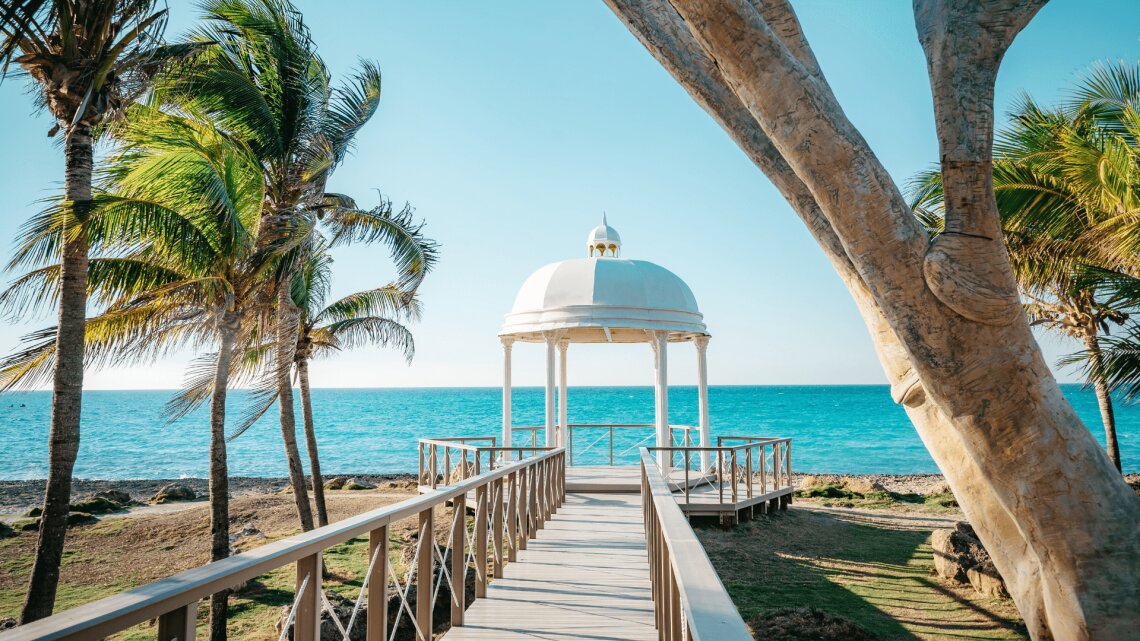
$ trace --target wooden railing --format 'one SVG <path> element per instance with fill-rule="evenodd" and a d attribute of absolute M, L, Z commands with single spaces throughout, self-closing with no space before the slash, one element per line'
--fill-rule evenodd
<path fill-rule="evenodd" d="M 645 448 L 640 453 L 643 512 L 656 625 L 661 641 L 680 641 L 687 638 L 696 641 L 751 641 L 752 637 L 721 582 L 706 553 L 676 501 L 669 483 L 658 469 L 653 455 Z"/>
<path fill-rule="evenodd" d="M 653 453 L 664 452 L 665 456 L 658 459 L 658 470 L 667 478 L 674 490 L 684 493 L 678 499 L 683 505 L 690 506 L 693 492 L 698 490 L 708 497 L 708 486 L 713 487 L 717 504 L 726 505 L 750 504 L 768 500 L 784 500 L 792 494 L 791 438 L 739 436 L 717 436 L 715 447 L 650 447 L 645 449 Z"/>
<path fill-rule="evenodd" d="M 612 466 L 620 464 L 636 465 L 638 449 L 654 440 L 656 435 L 656 426 L 650 423 L 632 424 L 608 423 L 582 424 L 567 424 L 566 437 L 569 464 L 595 464 L 584 457 L 588 452 L 596 452 L 595 447 L 608 448 L 608 456 L 603 453 L 598 464 Z M 545 428 L 541 426 L 521 426 L 512 428 L 512 446 L 526 445 L 533 446 L 537 444 L 540 435 L 545 436 Z M 700 439 L 696 435 L 699 431 L 698 427 L 683 425 L 670 425 L 671 440 L 673 445 L 689 446 Z M 615 434 L 620 435 L 641 429 L 647 433 L 637 440 L 618 437 L 615 441 Z M 575 432 L 580 433 L 576 440 Z"/>
<path fill-rule="evenodd" d="M 536 446 L 498 446 L 495 437 L 449 437 L 418 439 L 418 465 L 417 480 L 419 485 L 434 488 L 441 484 L 446 485 L 492 470 L 512 460 L 519 460 L 552 451 L 557 448 Z"/>
<path fill-rule="evenodd" d="M 321 615 L 327 604 L 322 587 L 322 551 L 357 537 L 368 535 L 369 563 L 348 628 L 337 618 L 339 628 L 350 629 L 362 602 L 370 605 L 366 620 L 367 640 L 388 639 L 388 586 L 393 582 L 400 597 L 396 626 L 406 613 L 419 641 L 432 640 L 432 612 L 440 581 L 446 578 L 451 588 L 451 626 L 462 626 L 466 597 L 464 588 L 468 570 L 475 571 L 475 598 L 485 597 L 490 561 L 494 576 L 501 576 L 504 562 L 510 562 L 562 504 L 565 494 L 565 451 L 559 448 L 487 471 L 423 495 L 303 533 L 51 616 L 0 634 L 0 641 L 62 640 L 93 641 L 156 618 L 154 633 L 160 641 L 193 641 L 198 601 L 291 563 L 296 565 L 295 598 L 288 620 L 293 623 L 293 641 L 315 641 L 320 638 Z M 399 520 L 418 517 L 419 535 L 414 556 L 402 582 L 388 558 L 389 527 Z M 447 548 L 454 551 L 448 564 L 435 534 L 434 521 L 449 502 L 452 506 Z M 467 528 L 467 499 L 472 494 L 476 504 L 473 530 Z M 406 598 L 412 589 L 415 575 L 415 611 Z M 436 566 L 442 571 L 435 580 Z"/>

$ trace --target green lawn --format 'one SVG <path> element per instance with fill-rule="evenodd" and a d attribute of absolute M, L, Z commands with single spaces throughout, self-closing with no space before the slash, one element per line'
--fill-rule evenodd
<path fill-rule="evenodd" d="M 745 620 L 779 608 L 811 607 L 848 619 L 884 639 L 1028 639 L 1012 602 L 981 596 L 969 589 L 950 585 L 933 575 L 929 532 L 863 525 L 792 507 L 789 511 L 755 519 L 730 530 L 700 526 L 697 533 Z"/>

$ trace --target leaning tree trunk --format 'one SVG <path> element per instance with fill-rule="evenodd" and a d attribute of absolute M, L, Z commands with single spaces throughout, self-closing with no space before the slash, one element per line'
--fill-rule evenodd
<path fill-rule="evenodd" d="M 238 327 L 237 317 L 228 313 L 219 325 L 220 343 L 216 364 L 210 411 L 210 468 L 209 487 L 211 543 L 211 561 L 218 561 L 230 555 L 229 536 L 228 470 L 225 425 L 226 402 L 229 372 L 233 355 L 233 346 Z M 227 637 L 227 613 L 229 590 L 225 589 L 212 595 L 210 602 L 209 641 L 225 641 Z"/>
<path fill-rule="evenodd" d="M 309 381 L 308 360 L 303 358 L 297 361 L 297 368 L 299 380 L 304 431 L 308 456 L 310 464 L 310 475 L 317 514 L 318 527 L 328 525 L 328 518 L 319 458 L 312 407 Z"/>
<path fill-rule="evenodd" d="M 282 284 L 278 294 L 277 325 L 277 357 L 276 362 L 277 392 L 280 417 L 280 425 L 294 498 L 301 526 L 304 531 L 313 530 L 313 519 L 306 484 L 296 439 L 296 429 L 292 385 L 290 374 L 296 340 L 297 312 L 290 298 L 287 284 Z"/>
<path fill-rule="evenodd" d="M 986 2 L 917 3 L 916 18 L 929 60 L 947 192 L 947 234 L 930 246 L 888 174 L 843 114 L 817 66 L 790 6 L 777 0 L 607 0 L 614 10 L 688 91 L 712 113 L 781 190 L 808 225 L 855 296 L 892 384 L 892 398 L 902 403 L 1002 572 L 1035 639 L 1125 638 L 1136 627 L 1140 544 L 1135 531 L 1140 505 L 1065 400 L 1041 356 L 1020 308 L 1003 242 L 991 182 L 993 80 L 1003 51 L 1043 3 Z"/>
<path fill-rule="evenodd" d="M 1099 407 L 1105 432 L 1107 454 L 1118 471 L 1122 471 L 1122 464 L 1119 450 L 1113 404 L 1109 384 L 1100 373 L 1102 357 L 1095 327 L 1090 332 L 1086 332 L 1084 339 L 1091 363 L 1090 370 L 1092 374 L 1093 384 Z"/>
<path fill-rule="evenodd" d="M 54 607 L 66 534 L 73 470 L 79 448 L 87 291 L 88 249 L 86 237 L 81 230 L 91 204 L 93 152 L 90 127 L 81 122 L 70 129 L 65 141 L 65 194 L 67 217 L 63 232 L 62 269 L 56 347 L 57 360 L 53 374 L 53 388 L 49 451 L 49 471 L 35 555 L 26 597 L 20 617 L 20 623 L 28 623 L 51 615 Z"/>

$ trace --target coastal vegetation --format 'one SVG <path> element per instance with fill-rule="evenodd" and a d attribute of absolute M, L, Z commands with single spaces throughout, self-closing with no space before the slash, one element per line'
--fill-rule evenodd
<path fill-rule="evenodd" d="M 1079 79 L 1071 96 L 1055 108 L 1044 107 L 1025 96 L 1014 108 L 1008 124 L 999 131 L 994 150 L 994 186 L 1005 242 L 1028 317 L 1033 324 L 1075 339 L 1085 349 L 1061 362 L 1082 364 L 1089 384 L 1095 391 L 1100 408 L 1108 455 L 1118 470 L 1122 469 L 1113 406 L 1114 380 L 1136 380 L 1140 375 L 1138 360 L 1114 358 L 1111 372 L 1106 366 L 1103 344 L 1115 333 L 1125 339 L 1111 344 L 1115 354 L 1135 353 L 1134 337 L 1140 334 L 1140 266 L 1135 249 L 1140 233 L 1135 215 L 1140 209 L 1140 117 L 1140 64 L 1119 62 L 1096 66 Z M 912 208 L 934 237 L 944 230 L 945 204 L 940 171 L 934 170 L 915 176 L 910 187 Z"/>
<path fill-rule="evenodd" d="M 926 60 L 932 95 L 945 203 L 944 230 L 932 242 L 893 179 L 845 113 L 829 85 L 789 3 L 736 0 L 607 0 L 608 5 L 647 49 L 723 128 L 777 187 L 808 228 L 848 288 L 868 328 L 897 403 L 902 405 L 993 559 L 1034 638 L 1125 638 L 1140 622 L 1135 603 L 1140 547 L 1134 524 L 1140 520 L 1140 502 L 1063 396 L 1032 334 L 1002 236 L 1001 218 L 993 188 L 994 83 L 1004 54 L 1046 1 L 917 0 L 914 5 L 915 26 Z"/>
<path fill-rule="evenodd" d="M 388 200 L 371 209 L 360 209 L 351 196 L 325 191 L 330 175 L 350 153 L 355 135 L 377 111 L 381 76 L 376 64 L 365 60 L 345 84 L 334 87 L 299 12 L 284 0 L 212 0 L 203 4 L 203 24 L 178 52 L 182 63 L 166 71 L 154 65 L 144 92 L 115 95 L 122 117 L 101 126 L 112 147 L 92 192 L 89 129 L 98 123 L 85 119 L 86 185 L 26 224 L 12 266 L 28 269 L 1 297 L 11 314 L 21 316 L 58 299 L 64 309 L 77 282 L 82 290 L 81 314 L 88 299 L 99 310 L 79 325 L 79 367 L 143 362 L 187 348 L 202 353 L 188 373 L 185 389 L 169 403 L 171 418 L 180 417 L 210 401 L 210 560 L 231 554 L 226 440 L 240 434 L 276 400 L 297 515 L 304 531 L 315 525 L 296 441 L 292 374 L 301 377 L 307 441 L 315 479 L 319 479 L 315 429 L 308 400 L 307 363 L 315 347 L 327 351 L 361 344 L 398 345 L 410 356 L 411 336 L 400 322 L 418 315 L 415 292 L 434 263 L 437 252 L 408 207 L 396 211 Z M 60 561 L 78 433 L 63 423 L 60 432 L 53 423 L 53 468 L 40 529 L 42 557 L 32 575 L 24 622 L 50 614 Z M 329 248 L 351 242 L 382 243 L 392 251 L 397 275 L 391 284 L 321 306 L 331 282 Z M 74 324 L 61 313 L 61 323 L 28 336 L 28 345 L 2 362 L 0 381 L 4 388 L 31 387 L 75 364 L 64 337 Z M 239 429 L 227 434 L 227 389 L 242 381 L 265 390 Z M 226 638 L 227 591 L 212 596 L 210 638 Z M 43 7 L 52 25 L 71 20 L 67 1 Z M 8 46 L 8 56 L 23 65 L 28 61 L 26 38 Z M 82 249 L 82 272 L 75 281 L 69 253 L 73 245 Z M 150 5 L 130 2 L 130 13 L 119 17 L 126 23 Z M 7 8 L 5 20 L 17 20 L 20 7 Z M 79 402 L 56 389 L 56 402 Z M 322 499 L 317 505 L 323 523 L 327 521 Z M 56 492 L 65 497 L 61 507 L 53 502 Z M 138 29 L 162 19 L 161 11 Z"/>
<path fill-rule="evenodd" d="M 65 539 L 72 473 L 79 447 L 87 296 L 88 240 L 80 229 L 90 214 L 93 198 L 94 140 L 100 129 L 147 90 L 150 79 L 168 63 L 194 50 L 194 45 L 164 45 L 162 41 L 167 13 L 153 0 L 118 0 L 111 2 L 47 0 L 4 0 L 0 5 L 0 78 L 19 70 L 29 78 L 36 105 L 49 111 L 55 123 L 48 135 L 62 134 L 65 161 L 63 194 L 60 209 L 58 315 L 54 364 L 51 377 L 52 399 L 49 484 L 45 494 L 42 523 L 21 622 L 33 621 L 52 614 Z"/>

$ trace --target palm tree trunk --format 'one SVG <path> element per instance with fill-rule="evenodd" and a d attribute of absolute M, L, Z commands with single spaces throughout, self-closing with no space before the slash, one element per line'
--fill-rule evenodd
<path fill-rule="evenodd" d="M 65 224 L 57 341 L 57 361 L 53 375 L 53 391 L 49 451 L 49 472 L 34 560 L 25 601 L 20 617 L 22 624 L 52 615 L 65 540 L 74 464 L 79 450 L 87 290 L 88 248 L 85 235 L 71 233 L 87 213 L 92 195 L 92 142 L 90 128 L 81 123 L 70 129 L 65 141 L 65 196 L 71 216 Z"/>
<path fill-rule="evenodd" d="M 1105 379 L 1100 375 L 1101 359 L 1101 353 L 1095 328 L 1090 335 L 1087 331 L 1084 339 L 1091 363 L 1091 374 L 1105 432 L 1107 454 L 1118 471 L 1122 471 L 1122 467 L 1116 430 L 1115 419 L 1110 387 Z"/>
<path fill-rule="evenodd" d="M 313 530 L 313 520 L 300 457 L 296 439 L 296 428 L 292 386 L 290 375 L 295 343 L 296 312 L 290 299 L 287 285 L 282 285 L 279 292 L 277 333 L 278 367 L 277 375 L 278 401 L 280 416 L 280 424 L 289 471 L 290 480 L 301 526 L 304 531 Z"/>
<path fill-rule="evenodd" d="M 210 431 L 210 470 L 209 487 L 211 538 L 211 561 L 218 561 L 229 556 L 228 471 L 225 426 L 226 401 L 229 371 L 233 354 L 234 339 L 237 329 L 237 319 L 228 314 L 219 328 L 221 333 L 211 400 Z M 211 641 L 225 641 L 227 637 L 226 625 L 229 589 L 211 595 L 209 628 Z"/>
<path fill-rule="evenodd" d="M 310 465 L 310 473 L 317 515 L 318 526 L 324 526 L 328 524 L 328 518 L 323 487 L 323 481 L 320 469 L 318 450 L 312 408 L 309 380 L 307 359 L 302 359 L 297 362 L 297 368 L 299 376 L 303 422 L 306 444 Z"/>

